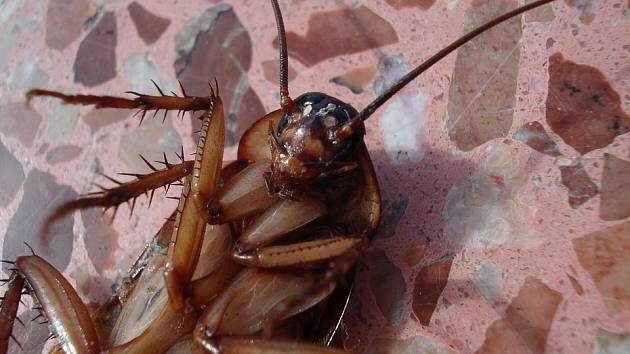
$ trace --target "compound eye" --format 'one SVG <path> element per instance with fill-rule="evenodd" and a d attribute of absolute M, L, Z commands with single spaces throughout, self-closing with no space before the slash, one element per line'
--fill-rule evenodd
<path fill-rule="evenodd" d="M 322 120 L 322 125 L 326 128 L 332 128 L 337 126 L 338 124 L 338 120 L 335 116 L 331 115 L 326 115 Z"/>
<path fill-rule="evenodd" d="M 329 110 L 327 115 L 323 117 L 322 122 L 323 125 L 328 128 L 335 127 L 339 126 L 345 123 L 358 114 L 356 110 L 351 106 L 342 102 L 338 102 L 340 104 L 328 106 Z"/>

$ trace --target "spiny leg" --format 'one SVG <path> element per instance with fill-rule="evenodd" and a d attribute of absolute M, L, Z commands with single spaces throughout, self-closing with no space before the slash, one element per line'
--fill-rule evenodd
<path fill-rule="evenodd" d="M 189 111 L 204 111 L 209 109 L 211 105 L 212 96 L 201 97 L 195 96 L 188 96 L 180 82 L 183 97 L 177 96 L 173 91 L 171 96 L 165 95 L 161 88 L 152 80 L 160 95 L 156 96 L 142 94 L 134 91 L 128 91 L 126 92 L 136 96 L 135 99 L 111 96 L 83 95 L 72 95 L 50 90 L 40 89 L 33 89 L 27 92 L 27 101 L 29 102 L 34 97 L 53 97 L 62 100 L 64 103 L 76 105 L 91 105 L 98 108 L 138 109 L 137 114 L 141 114 L 140 124 L 144 120 L 145 116 L 148 111 L 153 111 L 153 117 L 162 109 L 164 121 L 169 110 L 177 110 L 179 115 Z"/>
<path fill-rule="evenodd" d="M 8 286 L 8 288 L 2 299 L 2 305 L 0 309 L 0 354 L 6 353 L 8 349 L 10 339 L 13 339 L 21 349 L 21 344 L 16 340 L 12 333 L 13 329 L 13 324 L 16 319 L 21 322 L 17 316 L 17 312 L 24 286 L 24 278 L 16 272 L 14 272 L 11 277 Z"/>
<path fill-rule="evenodd" d="M 129 273 L 132 279 L 136 279 L 138 275 L 142 272 L 147 261 L 156 253 L 162 253 L 169 248 L 173 232 L 178 215 L 178 210 L 176 210 L 167 218 L 165 218 L 165 222 L 162 227 L 153 238 L 151 242 L 147 243 L 143 251 L 133 264 Z M 235 161 L 224 161 L 221 173 L 221 180 L 225 181 L 229 180 L 241 170 L 247 166 L 247 162 L 237 160 Z M 230 228 L 226 225 L 221 226 L 211 226 L 209 230 L 216 229 L 226 230 Z M 208 226 L 206 229 L 206 236 L 204 236 L 204 248 L 208 238 Z M 229 258 L 229 249 L 225 254 L 225 258 Z M 199 272 L 199 265 L 194 273 Z M 229 244 L 231 245 L 232 241 L 230 236 Z M 195 279 L 198 274 L 192 276 Z M 173 197 L 166 197 L 170 199 Z"/>
<path fill-rule="evenodd" d="M 32 289 L 33 294 L 41 305 L 41 309 L 49 321 L 53 333 L 57 335 L 65 352 L 100 353 L 100 346 L 95 329 L 87 308 L 69 282 L 51 265 L 43 259 L 37 256 L 21 256 L 16 259 L 15 265 L 24 276 Z"/>
<path fill-rule="evenodd" d="M 343 255 L 355 249 L 364 249 L 368 243 L 368 239 L 364 236 L 350 236 L 337 236 L 329 238 L 288 244 L 287 245 L 269 246 L 243 252 L 237 249 L 234 250 L 233 257 L 237 262 L 247 266 L 263 268 L 309 268 L 317 264 L 331 260 Z"/>
<path fill-rule="evenodd" d="M 215 96 L 213 91 L 211 108 L 204 114 L 202 127 L 199 137 L 192 175 L 185 184 L 178 208 L 178 213 L 175 230 L 172 239 L 172 245 L 169 249 L 169 260 L 166 268 L 165 279 L 172 305 L 179 310 L 183 305 L 183 289 L 191 280 L 200 255 L 203 237 L 205 230 L 208 211 L 205 207 L 209 200 L 215 200 L 219 186 L 223 155 L 225 132 L 225 124 L 223 114 L 223 104 L 219 96 Z"/>
<path fill-rule="evenodd" d="M 147 194 L 151 191 L 149 203 L 151 203 L 155 189 L 162 187 L 166 188 L 192 172 L 194 164 L 193 161 L 187 161 L 177 164 L 171 164 L 165 159 L 164 163 L 167 168 L 159 170 L 152 165 L 141 156 L 154 172 L 143 175 L 139 174 L 124 174 L 136 177 L 133 181 L 122 183 L 110 177 L 104 176 L 119 186 L 112 188 L 105 188 L 101 187 L 103 191 L 86 194 L 81 196 L 77 199 L 66 202 L 62 204 L 49 216 L 44 224 L 41 235 L 46 238 L 53 223 L 62 218 L 66 215 L 76 210 L 99 206 L 107 208 L 114 207 L 114 216 L 119 205 L 125 202 L 132 201 L 131 208 L 131 212 L 133 212 L 136 198 L 143 194 Z"/>

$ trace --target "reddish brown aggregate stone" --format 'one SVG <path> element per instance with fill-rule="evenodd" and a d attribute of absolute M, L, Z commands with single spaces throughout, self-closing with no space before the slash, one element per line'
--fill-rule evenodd
<path fill-rule="evenodd" d="M 614 315 L 630 310 L 630 271 L 630 256 L 630 222 L 627 221 L 618 225 L 588 234 L 577 239 L 573 240 L 573 246 L 577 257 L 582 267 L 589 272 L 599 292 L 609 314 Z"/>
<path fill-rule="evenodd" d="M 414 284 L 412 307 L 414 313 L 416 317 L 422 325 L 426 326 L 430 325 L 431 318 L 437 306 L 442 293 L 448 281 L 451 267 L 454 259 L 454 255 L 446 255 L 428 264 L 421 269 L 415 279 Z"/>
<path fill-rule="evenodd" d="M 630 117 L 621 108 L 620 96 L 611 86 L 601 71 L 591 66 L 578 64 L 569 60 L 565 60 L 562 54 L 556 53 L 549 58 L 549 91 L 546 104 L 546 119 L 551 129 L 567 143 L 581 154 L 585 154 L 591 151 L 602 148 L 612 143 L 616 136 L 630 132 Z"/>
<path fill-rule="evenodd" d="M 624 219 L 630 216 L 630 161 L 621 159 L 611 154 L 604 154 L 604 163 L 601 186 L 600 210 L 599 215 L 604 220 L 617 220 Z"/>
<path fill-rule="evenodd" d="M 545 347 L 554 316 L 563 298 L 561 293 L 552 289 L 535 277 L 529 276 L 507 309 L 503 318 L 493 322 L 487 330 L 484 343 L 477 353 L 540 353 L 544 352 Z"/>
<path fill-rule="evenodd" d="M 139 35 L 146 44 L 152 44 L 156 42 L 168 28 L 171 22 L 170 19 L 158 16 L 152 13 L 139 3 L 135 1 L 127 6 L 130 15 L 138 32 Z"/>
<path fill-rule="evenodd" d="M 519 16 L 496 28 L 489 30 L 458 50 L 449 95 L 447 125 L 451 141 L 462 151 L 469 151 L 484 143 L 493 139 L 506 136 L 512 126 L 513 110 L 516 100 L 516 90 L 522 31 Z M 489 2 L 483 5 L 469 7 L 466 13 L 466 19 L 463 31 L 467 32 L 492 18 L 517 7 L 517 1 Z M 469 60 L 472 56 L 478 60 Z"/>
<path fill-rule="evenodd" d="M 51 0 L 48 4 L 46 16 L 46 32 L 45 39 L 48 47 L 58 50 L 63 50 L 82 35 L 85 21 L 94 15 L 94 8 L 89 0 Z"/>
<path fill-rule="evenodd" d="M 82 41 L 77 52 L 74 64 L 74 81 L 89 87 L 97 86 L 112 79 L 116 76 L 116 56 L 117 34 L 117 24 L 116 17 L 114 12 L 106 12 L 95 27 L 91 31 Z"/>
<path fill-rule="evenodd" d="M 598 191 L 597 187 L 586 172 L 581 164 L 574 166 L 561 166 L 559 167 L 561 174 L 561 183 L 567 188 L 568 194 L 568 202 L 571 207 L 575 209 L 589 200 L 596 195 L 597 195 Z"/>
<path fill-rule="evenodd" d="M 287 34 L 287 42 L 292 44 L 288 47 L 289 55 L 293 57 L 309 67 L 327 59 L 345 54 L 351 54 L 395 43 L 398 41 L 398 37 L 392 25 L 365 6 L 360 6 L 355 8 L 316 12 L 310 16 L 308 23 L 308 32 L 303 36 L 290 31 Z M 274 41 L 273 45 L 277 47 L 277 41 Z"/>

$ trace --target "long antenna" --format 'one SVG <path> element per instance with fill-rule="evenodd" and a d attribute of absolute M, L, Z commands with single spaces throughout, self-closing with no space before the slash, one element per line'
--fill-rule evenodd
<path fill-rule="evenodd" d="M 511 18 L 521 14 L 527 11 L 543 5 L 555 0 L 539 0 L 523 6 L 507 13 L 473 30 L 455 41 L 446 47 L 404 76 L 394 85 L 388 89 L 369 104 L 357 116 L 346 124 L 353 127 L 359 123 L 366 120 L 370 116 L 381 106 L 394 95 L 409 83 L 437 62 L 467 42 L 489 29 Z"/>
<path fill-rule="evenodd" d="M 279 56 L 279 68 L 280 100 L 282 114 L 295 112 L 296 109 L 289 95 L 288 84 L 288 59 L 286 38 L 283 20 L 280 8 L 277 0 L 271 0 L 276 22 L 278 34 Z"/>

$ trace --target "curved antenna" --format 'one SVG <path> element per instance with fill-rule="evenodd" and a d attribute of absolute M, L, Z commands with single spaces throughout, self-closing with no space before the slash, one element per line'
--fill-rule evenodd
<path fill-rule="evenodd" d="M 292 101 L 289 95 L 288 84 L 288 59 L 286 38 L 284 25 L 281 11 L 277 0 L 271 0 L 276 22 L 278 34 L 279 58 L 279 73 L 280 95 L 280 102 L 283 115 L 284 113 L 292 113 L 297 110 Z"/>
<path fill-rule="evenodd" d="M 394 95 L 413 80 L 428 69 L 437 62 L 467 42 L 489 29 L 511 18 L 530 10 L 548 3 L 555 0 L 539 0 L 523 6 L 498 17 L 491 21 L 473 30 L 455 41 L 437 53 L 404 76 L 394 85 L 388 89 L 382 94 L 375 99 L 347 124 L 351 129 L 368 118 L 381 106 Z"/>

